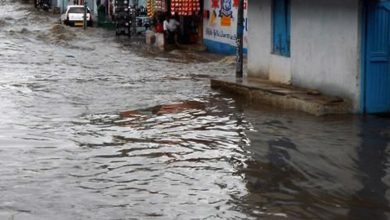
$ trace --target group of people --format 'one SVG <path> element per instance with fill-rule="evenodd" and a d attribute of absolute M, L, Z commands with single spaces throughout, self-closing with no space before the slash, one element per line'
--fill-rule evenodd
<path fill-rule="evenodd" d="M 179 22 L 172 16 L 168 14 L 163 22 L 163 30 L 168 44 L 175 44 L 177 40 L 177 36 L 180 25 L 180 22 Z"/>

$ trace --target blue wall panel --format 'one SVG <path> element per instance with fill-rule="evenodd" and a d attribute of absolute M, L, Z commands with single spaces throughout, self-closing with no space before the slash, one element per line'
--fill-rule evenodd
<path fill-rule="evenodd" d="M 236 54 L 236 47 L 229 44 L 223 43 L 216 41 L 215 41 L 204 39 L 204 45 L 207 47 L 208 51 L 213 53 L 231 55 Z M 247 50 L 248 49 L 244 48 L 244 53 L 247 54 Z"/>

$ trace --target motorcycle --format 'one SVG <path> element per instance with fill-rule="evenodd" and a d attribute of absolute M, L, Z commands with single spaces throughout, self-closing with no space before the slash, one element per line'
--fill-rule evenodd
<path fill-rule="evenodd" d="M 37 8 L 39 8 L 45 11 L 48 11 L 51 7 L 51 1 L 49 0 L 36 0 L 35 3 L 36 3 L 35 6 Z"/>

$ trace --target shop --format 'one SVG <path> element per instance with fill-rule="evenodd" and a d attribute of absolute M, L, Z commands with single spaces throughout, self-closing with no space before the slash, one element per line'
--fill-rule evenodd
<path fill-rule="evenodd" d="M 194 44 L 202 42 L 203 24 L 203 19 L 202 13 L 203 5 L 201 0 L 170 0 L 170 11 L 171 15 L 179 18 L 180 25 L 180 29 L 178 39 L 179 43 L 186 44 Z"/>
<path fill-rule="evenodd" d="M 182 44 L 194 44 L 201 43 L 203 38 L 203 0 L 148 0 L 147 3 L 148 12 L 148 16 L 153 17 L 155 21 L 156 26 L 161 25 L 165 19 L 169 16 L 173 18 L 178 21 L 180 25 L 177 31 L 177 43 Z M 161 28 L 156 27 L 156 31 L 159 32 Z"/>

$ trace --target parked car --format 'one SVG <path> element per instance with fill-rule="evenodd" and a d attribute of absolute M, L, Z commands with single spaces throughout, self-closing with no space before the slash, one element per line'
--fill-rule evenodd
<path fill-rule="evenodd" d="M 135 31 L 136 29 L 136 34 L 145 33 L 149 28 L 150 30 L 151 22 L 152 22 L 150 18 L 146 16 L 137 16 L 136 19 L 136 26 Z"/>
<path fill-rule="evenodd" d="M 66 12 L 62 15 L 61 16 L 61 20 L 63 24 L 71 26 L 82 26 L 84 25 L 83 20 L 84 22 L 84 6 L 82 5 L 69 5 L 67 8 Z M 88 27 L 93 25 L 92 15 L 89 8 L 87 8 L 87 12 L 86 17 Z"/>

